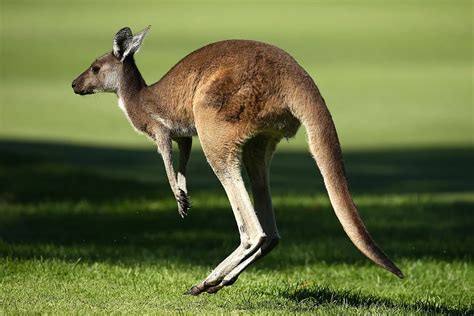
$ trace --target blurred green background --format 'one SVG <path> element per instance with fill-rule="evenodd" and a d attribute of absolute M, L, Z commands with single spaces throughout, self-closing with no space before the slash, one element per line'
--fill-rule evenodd
<path fill-rule="evenodd" d="M 177 312 L 193 314 L 230 312 L 330 314 L 474 314 L 474 249 L 473 126 L 472 1 L 188 1 L 50 1 L 0 0 L 0 68 L 0 313 L 121 313 L 151 314 Z M 200 280 L 239 243 L 238 233 L 225 193 L 208 166 L 196 140 L 189 165 L 189 190 L 194 208 L 183 222 L 178 216 L 161 160 L 150 142 L 133 131 L 111 93 L 82 97 L 72 94 L 71 81 L 97 57 L 112 49 L 112 37 L 123 25 L 138 31 L 151 23 L 152 27 L 136 60 L 147 83 L 153 83 L 186 54 L 208 43 L 231 38 L 254 39 L 274 44 L 289 52 L 314 77 L 333 115 L 343 148 L 347 175 L 356 204 L 371 234 L 408 277 L 402 282 L 366 260 L 348 240 L 333 213 L 321 179 L 307 149 L 303 129 L 294 140 L 281 142 L 270 169 L 275 210 L 282 239 L 278 247 L 267 257 L 244 272 L 237 283 L 214 296 L 186 297 L 181 293 Z"/>
<path fill-rule="evenodd" d="M 137 32 L 150 23 L 153 27 L 136 59 L 146 81 L 152 84 L 186 54 L 208 43 L 231 38 L 253 39 L 274 44 L 289 52 L 308 71 L 318 84 L 332 112 L 344 148 L 471 145 L 473 140 L 472 77 L 472 14 L 469 1 L 390 1 L 244 2 L 82 1 L 16 1 L 2 0 L 1 111 L 0 138 L 46 140 L 69 142 L 111 144 L 119 146 L 142 146 L 148 142 L 132 130 L 116 105 L 116 97 L 112 95 L 80 97 L 72 93 L 69 83 L 97 57 L 111 49 L 113 36 L 120 27 L 129 26 Z M 298 148 L 304 143 L 301 132 L 296 141 L 281 147 Z"/>

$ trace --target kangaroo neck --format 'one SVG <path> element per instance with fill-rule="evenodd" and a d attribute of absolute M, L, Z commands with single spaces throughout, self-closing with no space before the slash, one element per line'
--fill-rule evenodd
<path fill-rule="evenodd" d="M 132 57 L 126 58 L 123 62 L 123 71 L 122 76 L 120 80 L 118 89 L 117 94 L 120 99 L 127 104 L 135 103 L 134 101 L 139 97 L 140 93 L 143 89 L 147 87 L 146 83 L 136 65 L 134 60 L 132 55 Z"/>

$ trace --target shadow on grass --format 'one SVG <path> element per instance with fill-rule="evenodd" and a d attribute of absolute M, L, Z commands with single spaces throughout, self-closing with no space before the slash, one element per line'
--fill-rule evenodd
<path fill-rule="evenodd" d="M 398 302 L 387 298 L 383 298 L 345 290 L 336 290 L 321 286 L 314 287 L 296 289 L 290 292 L 282 293 L 282 296 L 296 302 L 304 309 L 313 310 L 319 306 L 328 304 L 335 305 L 340 305 L 358 308 L 369 308 L 373 306 L 380 308 L 385 308 L 389 309 L 402 310 L 406 313 L 422 313 L 426 314 L 461 315 L 470 315 L 473 309 L 467 308 L 461 308 L 442 306 L 438 304 L 427 302 L 408 303 L 400 301 Z"/>
<path fill-rule="evenodd" d="M 90 201 L 107 201 L 126 198 L 169 198 L 170 192 L 165 175 L 162 161 L 151 144 L 149 149 L 118 149 L 87 146 L 6 141 L 0 141 L 0 162 L 3 168 L 1 188 L 3 195 L 9 194 L 9 198 L 23 202 L 34 202 L 48 200 L 71 200 L 86 199 Z M 347 174 L 353 194 L 379 194 L 457 192 L 471 192 L 474 188 L 472 177 L 474 173 L 474 151 L 470 148 L 445 148 L 439 149 L 375 150 L 348 152 L 344 154 Z M 308 152 L 304 150 L 300 152 L 277 152 L 272 162 L 271 175 L 272 193 L 280 195 L 312 195 L 325 192 L 321 176 Z M 189 185 L 192 194 L 202 192 L 223 194 L 223 191 L 201 152 L 194 150 L 189 165 Z"/>
<path fill-rule="evenodd" d="M 226 204 L 212 203 L 215 198 L 224 199 L 225 195 L 200 152 L 193 152 L 189 171 L 190 193 L 205 201 L 193 208 L 190 215 L 184 221 L 179 219 L 160 159 L 152 148 L 131 150 L 39 143 L 4 141 L 0 143 L 0 209 L 0 254 L 18 258 L 44 257 L 74 260 L 107 261 L 135 263 L 143 262 L 158 263 L 169 262 L 213 266 L 238 244 L 238 233 L 230 210 Z M 261 263 L 264 268 L 278 269 L 318 261 L 364 263 L 368 262 L 351 245 L 327 203 L 315 205 L 285 203 L 285 196 L 310 197 L 317 193 L 326 194 L 321 179 L 312 160 L 307 152 L 277 152 L 272 165 L 272 196 L 279 196 L 283 202 L 276 205 L 277 218 L 283 239 L 280 246 Z M 415 198 L 405 203 L 382 203 L 377 199 L 360 209 L 371 233 L 387 253 L 409 258 L 429 257 L 444 260 L 473 258 L 472 246 L 474 242 L 471 232 L 473 203 L 453 200 L 441 201 L 419 201 Z M 382 194 L 472 192 L 472 170 L 473 152 L 467 148 L 452 149 L 435 149 L 347 152 L 344 159 L 354 194 Z"/>

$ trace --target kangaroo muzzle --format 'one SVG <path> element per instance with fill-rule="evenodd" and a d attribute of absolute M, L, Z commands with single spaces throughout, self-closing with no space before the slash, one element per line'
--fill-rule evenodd
<path fill-rule="evenodd" d="M 75 94 L 84 95 L 93 94 L 94 92 L 93 90 L 84 88 L 84 86 L 83 85 L 79 83 L 79 78 L 77 78 L 72 82 L 71 86 Z"/>

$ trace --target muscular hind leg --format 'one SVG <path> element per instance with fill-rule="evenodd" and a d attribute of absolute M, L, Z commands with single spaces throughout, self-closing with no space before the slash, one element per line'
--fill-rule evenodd
<path fill-rule="evenodd" d="M 264 256 L 274 248 L 278 242 L 279 236 L 274 215 L 271 198 L 268 173 L 271 160 L 276 145 L 281 138 L 263 134 L 255 137 L 247 142 L 244 146 L 242 156 L 245 167 L 250 180 L 254 201 L 254 205 L 258 220 L 264 231 L 266 236 L 264 241 L 249 257 L 242 261 L 226 274 L 220 283 L 206 290 L 209 292 L 216 292 L 223 287 L 234 283 L 240 274 L 245 268 L 258 259 Z"/>
<path fill-rule="evenodd" d="M 261 224 L 261 219 L 253 207 L 249 196 L 245 188 L 241 173 L 242 157 L 242 146 L 248 135 L 248 127 L 237 123 L 229 123 L 218 117 L 219 113 L 209 108 L 202 108 L 199 112 L 195 114 L 196 127 L 204 153 L 211 167 L 223 186 L 229 199 L 237 224 L 240 236 L 240 245 L 201 282 L 190 289 L 189 293 L 195 295 L 205 292 L 216 292 L 229 281 L 226 276 L 237 269 L 243 270 L 248 264 L 257 258 L 256 252 L 262 251 L 262 247 L 268 247 L 276 234 L 276 229 L 268 229 L 274 225 Z"/>

